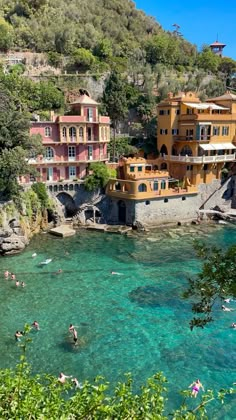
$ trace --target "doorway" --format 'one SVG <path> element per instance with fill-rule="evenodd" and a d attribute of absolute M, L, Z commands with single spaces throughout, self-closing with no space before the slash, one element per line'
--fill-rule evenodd
<path fill-rule="evenodd" d="M 119 223 L 127 224 L 126 223 L 126 205 L 124 201 L 123 200 L 119 200 L 121 201 L 118 201 L 118 217 Z"/>

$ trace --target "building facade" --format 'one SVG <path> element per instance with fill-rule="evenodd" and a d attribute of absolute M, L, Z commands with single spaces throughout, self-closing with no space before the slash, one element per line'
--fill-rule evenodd
<path fill-rule="evenodd" d="M 168 98 L 159 103 L 158 108 L 158 124 L 157 147 L 160 152 L 160 156 L 158 160 L 158 168 L 168 170 L 170 176 L 181 180 L 185 180 L 185 184 L 198 186 L 203 183 L 211 183 L 213 180 L 221 178 L 221 171 L 226 163 L 230 163 L 235 160 L 236 126 L 236 96 L 228 92 L 221 96 L 202 102 L 199 99 L 194 93 L 182 93 L 176 96 L 169 94 Z"/>
<path fill-rule="evenodd" d="M 180 187 L 177 179 L 171 178 L 167 170 L 158 170 L 156 160 L 147 160 L 141 157 L 134 158 L 123 158 L 120 162 L 117 179 L 110 179 L 107 186 L 106 191 L 107 196 L 110 197 L 109 220 L 114 223 L 122 223 L 131 225 L 140 222 L 145 224 L 154 226 L 163 223 L 180 219 L 180 217 L 187 219 L 196 217 L 196 210 L 199 204 L 198 199 L 198 189 L 194 186 L 190 186 Z"/>
<path fill-rule="evenodd" d="M 82 179 L 86 175 L 88 168 L 90 162 L 108 162 L 107 144 L 110 140 L 110 118 L 106 116 L 100 116 L 98 112 L 98 103 L 85 94 L 79 97 L 76 101 L 70 104 L 70 111 L 69 115 L 59 116 L 52 116 L 51 121 L 36 121 L 32 123 L 30 134 L 41 134 L 43 145 L 45 149 L 45 154 L 30 159 L 29 163 L 37 168 L 39 175 L 39 179 L 43 182 L 52 182 Z M 31 179 L 22 177 L 19 182 L 29 182 Z"/>

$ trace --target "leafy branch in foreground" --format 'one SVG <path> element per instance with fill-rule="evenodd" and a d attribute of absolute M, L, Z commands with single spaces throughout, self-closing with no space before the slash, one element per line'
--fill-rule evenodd
<path fill-rule="evenodd" d="M 225 251 L 216 247 L 209 248 L 199 242 L 195 242 L 195 249 L 199 258 L 203 260 L 202 271 L 194 278 L 188 280 L 189 284 L 188 288 L 184 294 L 184 298 L 191 298 L 195 301 L 192 305 L 192 312 L 198 315 L 190 321 L 190 328 L 199 327 L 203 328 L 204 326 L 213 321 L 212 312 L 213 308 L 218 305 L 218 306 L 227 298 L 234 298 L 236 295 L 236 245 L 231 246 Z"/>
<path fill-rule="evenodd" d="M 119 382 L 113 391 L 103 377 L 96 377 L 93 383 L 85 381 L 81 387 L 75 388 L 73 382 L 69 380 L 65 383 L 60 383 L 57 378 L 47 374 L 32 376 L 30 367 L 26 359 L 27 344 L 32 341 L 29 334 L 32 327 L 26 324 L 22 333 L 21 340 L 18 344 L 22 351 L 20 362 L 15 369 L 0 370 L 0 418 L 18 419 L 22 418 L 37 419 L 77 419 L 100 420 L 125 419 L 129 420 L 140 419 L 153 419 L 166 420 L 170 418 L 177 420 L 194 420 L 200 418 L 208 419 L 206 406 L 213 401 L 224 402 L 225 397 L 236 393 L 235 388 L 222 389 L 218 392 L 209 390 L 204 393 L 198 403 L 191 399 L 191 390 L 182 390 L 183 401 L 180 407 L 170 413 L 167 404 L 167 380 L 161 372 L 157 373 L 147 380 L 146 384 L 140 387 L 139 392 L 135 393 L 133 380 L 131 374 L 127 373 L 125 382 Z"/>

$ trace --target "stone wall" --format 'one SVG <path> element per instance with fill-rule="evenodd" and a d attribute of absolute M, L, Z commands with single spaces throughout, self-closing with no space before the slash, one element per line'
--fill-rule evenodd
<path fill-rule="evenodd" d="M 220 181 L 215 181 L 210 184 L 201 184 L 199 187 L 199 194 L 185 194 L 177 196 L 160 197 L 149 200 L 121 200 L 113 197 L 109 199 L 109 204 L 107 207 L 107 217 L 108 223 L 117 224 L 122 222 L 121 218 L 122 210 L 120 214 L 120 205 L 125 206 L 125 217 L 127 226 L 139 222 L 147 226 L 156 226 L 167 223 L 190 220 L 195 220 L 198 216 L 198 211 L 207 201 L 211 196 L 212 203 L 214 202 L 217 206 L 218 197 L 217 192 L 221 189 L 221 196 L 227 188 L 227 186 L 220 188 Z"/>

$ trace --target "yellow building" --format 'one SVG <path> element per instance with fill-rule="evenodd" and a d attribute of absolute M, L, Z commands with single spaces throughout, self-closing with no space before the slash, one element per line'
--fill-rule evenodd
<path fill-rule="evenodd" d="M 144 200 L 156 198 L 161 196 L 162 197 L 185 194 L 197 193 L 197 189 L 193 186 L 185 186 L 185 188 L 180 188 L 178 184 L 178 179 L 170 178 L 168 170 L 158 170 L 157 164 L 157 160 L 147 160 L 141 157 L 137 157 L 133 158 L 122 158 L 120 161 L 118 171 L 120 176 L 116 179 L 110 179 L 105 192 L 110 196 L 123 199 L 136 200 Z"/>
<path fill-rule="evenodd" d="M 215 179 L 220 179 L 221 175 L 221 171 L 225 164 L 235 161 L 236 125 L 236 95 L 227 92 L 222 96 L 210 99 L 205 102 L 201 102 L 199 98 L 192 91 L 174 96 L 170 93 L 167 99 L 163 100 L 158 106 L 158 126 L 157 145 L 160 155 L 158 162 L 159 169 L 164 169 L 168 171 L 171 177 L 177 178 L 181 180 L 185 180 L 188 185 L 193 185 L 197 186 L 202 183 L 210 183 Z"/>

